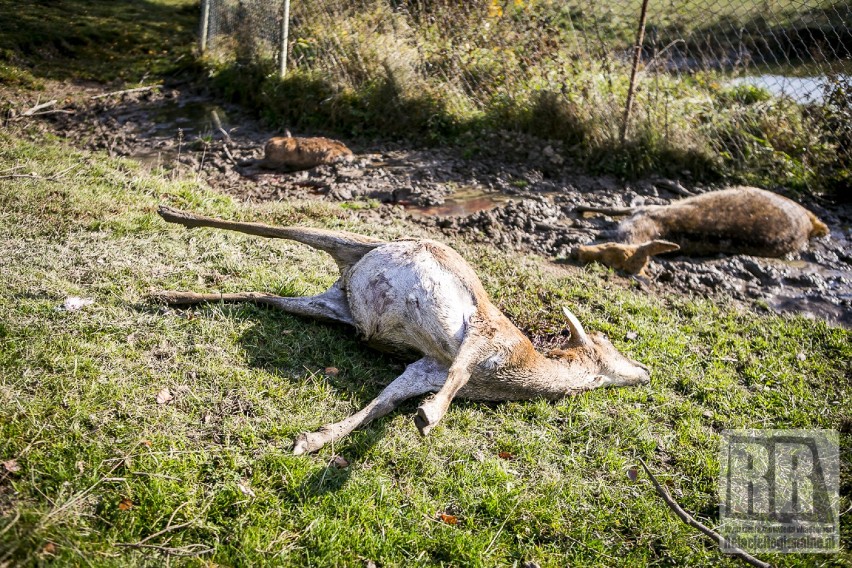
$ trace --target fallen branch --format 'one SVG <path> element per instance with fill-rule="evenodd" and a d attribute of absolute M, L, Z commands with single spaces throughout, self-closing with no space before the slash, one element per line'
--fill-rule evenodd
<path fill-rule="evenodd" d="M 694 193 L 689 191 L 681 184 L 675 181 L 661 178 L 651 182 L 655 186 L 661 187 L 676 194 L 686 197 L 691 197 L 695 195 Z"/>
<path fill-rule="evenodd" d="M 224 152 L 228 158 L 232 163 L 236 163 L 236 161 L 227 144 L 224 141 L 222 146 Z"/>
<path fill-rule="evenodd" d="M 211 110 L 210 112 L 212 120 L 214 124 L 217 129 L 229 143 L 233 141 L 232 140 L 229 134 L 223 127 L 220 119 L 216 110 Z"/>
<path fill-rule="evenodd" d="M 23 178 L 36 179 L 48 181 L 58 181 L 62 179 L 66 173 L 80 165 L 81 164 L 75 164 L 67 168 L 50 176 L 44 176 L 32 173 L 26 174 L 12 174 L 0 175 L 0 179 Z M 13 170 L 17 168 L 13 168 Z"/>
<path fill-rule="evenodd" d="M 665 488 L 660 484 L 647 465 L 641 458 L 637 458 L 652 482 L 657 492 L 663 500 L 676 515 L 685 523 L 712 538 L 718 543 L 724 542 L 724 538 L 718 533 L 696 520 L 688 513 L 683 509 L 679 505 L 671 496 Z M 735 546 L 729 549 L 727 553 L 737 557 L 751 565 L 760 568 L 773 568 L 770 564 L 764 562 L 754 557 L 747 552 Z"/>
<path fill-rule="evenodd" d="M 39 104 L 21 113 L 21 116 L 31 116 L 38 111 L 52 106 L 57 103 L 56 99 L 43 103 Z"/>
<path fill-rule="evenodd" d="M 160 85 L 149 85 L 151 86 L 139 87 L 135 88 L 116 91 L 91 96 L 90 99 L 92 100 L 114 96 L 149 91 L 155 89 L 160 88 Z"/>

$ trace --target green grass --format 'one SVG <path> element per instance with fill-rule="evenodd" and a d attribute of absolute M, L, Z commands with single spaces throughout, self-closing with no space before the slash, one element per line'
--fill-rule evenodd
<path fill-rule="evenodd" d="M 300 245 L 211 230 L 190 231 L 161 222 L 154 212 L 158 202 L 227 217 L 348 229 L 387 238 L 423 231 L 406 225 L 382 226 L 361 222 L 346 208 L 311 201 L 245 206 L 194 182 L 170 180 L 142 172 L 134 163 L 73 150 L 42 134 L 0 131 L 0 171 L 36 174 L 30 178 L 0 179 L 0 431 L 0 463 L 15 460 L 17 472 L 0 466 L 0 566 L 41 564 L 109 566 L 162 565 L 169 549 L 199 556 L 170 559 L 179 564 L 327 566 L 510 565 L 532 560 L 542 565 L 735 565 L 715 545 L 673 517 L 644 477 L 631 482 L 626 470 L 642 456 L 685 508 L 713 526 L 717 518 L 716 476 L 719 432 L 727 427 L 832 428 L 842 431 L 842 511 L 851 505 L 850 375 L 851 332 L 804 319 L 755 314 L 704 301 L 652 297 L 608 282 L 606 271 L 553 272 L 538 259 L 453 242 L 474 265 L 495 301 L 542 347 L 565 340 L 559 307 L 568 304 L 588 327 L 609 333 L 619 348 L 654 369 L 649 387 L 595 391 L 556 402 L 485 404 L 457 401 L 428 438 L 421 440 L 411 422 L 417 400 L 316 455 L 295 457 L 288 453 L 293 435 L 345 416 L 366 403 L 401 370 L 403 362 L 369 350 L 345 327 L 323 325 L 262 308 L 214 304 L 175 312 L 147 303 L 145 294 L 156 289 L 257 290 L 299 295 L 319 292 L 336 279 L 332 261 Z M 777 566 L 849 565 L 852 525 L 848 514 L 841 519 L 844 552 L 835 556 L 767 555 Z M 94 304 L 77 311 L 56 310 L 69 295 L 93 298 Z M 351 462 L 344 470 L 328 465 L 335 453 Z M 175 396 L 167 405 L 155 401 L 164 386 Z M 456 526 L 439 521 L 442 513 L 458 517 Z M 635 341 L 623 340 L 629 330 L 639 333 Z"/>
<path fill-rule="evenodd" d="M 198 3 L 187 0 L 129 0 L 118 2 L 99 0 L 38 0 L 23 3 L 13 0 L 0 0 L 0 83 L 29 87 L 40 86 L 43 79 L 115 81 L 126 83 L 140 83 L 178 71 L 194 64 L 192 54 L 198 23 Z"/>

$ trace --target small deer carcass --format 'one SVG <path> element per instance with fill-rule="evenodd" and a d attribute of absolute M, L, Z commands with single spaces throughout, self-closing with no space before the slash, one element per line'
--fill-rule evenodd
<path fill-rule="evenodd" d="M 322 165 L 326 165 L 351 160 L 353 155 L 350 149 L 340 141 L 322 137 L 293 137 L 288 132 L 286 136 L 270 138 L 265 145 L 263 158 L 245 163 L 263 168 L 290 171 L 294 171 L 310 169 Z"/>
<path fill-rule="evenodd" d="M 350 233 L 299 227 L 274 227 L 257 223 L 230 222 L 163 207 L 158 212 L 167 221 L 190 227 L 216 227 L 260 236 L 293 240 L 329 253 L 338 264 L 341 276 L 325 293 L 310 297 L 283 297 L 262 293 L 201 294 L 188 292 L 160 292 L 154 297 L 170 305 L 186 305 L 210 301 L 247 301 L 272 306 L 293 314 L 352 325 L 371 346 L 403 353 L 417 352 L 423 357 L 411 364 L 366 407 L 346 419 L 297 436 L 293 450 L 297 454 L 312 452 L 396 408 L 402 401 L 422 394 L 436 393 L 419 405 L 414 422 L 422 435 L 426 435 L 443 417 L 455 395 L 472 400 L 497 401 L 540 398 L 555 399 L 599 387 L 647 384 L 651 378 L 647 367 L 619 353 L 604 335 L 586 332 L 573 313 L 563 308 L 571 336 L 564 347 L 542 354 L 536 351 L 527 337 L 491 302 L 477 275 L 459 254 L 445 244 L 425 239 L 387 242 Z"/>

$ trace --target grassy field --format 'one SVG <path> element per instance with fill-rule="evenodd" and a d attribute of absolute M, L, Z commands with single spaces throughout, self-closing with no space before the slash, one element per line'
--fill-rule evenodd
<path fill-rule="evenodd" d="M 146 294 L 154 289 L 257 290 L 299 295 L 318 292 L 335 280 L 333 263 L 302 246 L 207 230 L 189 231 L 162 223 L 154 212 L 158 202 L 228 217 L 342 228 L 391 239 L 414 229 L 363 223 L 335 204 L 299 203 L 244 206 L 196 184 L 143 173 L 133 163 L 75 151 L 38 133 L 0 132 L 0 170 L 35 176 L 0 181 L 0 425 L 0 566 L 55 564 L 105 566 L 158 565 L 168 558 L 189 565 L 510 565 L 532 560 L 543 566 L 632 564 L 715 566 L 734 563 L 667 510 L 643 475 L 632 481 L 627 471 L 644 457 L 685 508 L 712 525 L 717 517 L 716 477 L 719 431 L 739 427 L 833 428 L 842 431 L 842 511 L 850 505 L 852 454 L 849 407 L 852 337 L 848 331 L 801 319 L 744 313 L 708 302 L 653 298 L 609 283 L 605 272 L 553 272 L 535 259 L 453 243 L 475 266 L 496 302 L 543 347 L 564 339 L 559 307 L 568 304 L 589 328 L 606 331 L 620 348 L 654 369 L 649 387 L 592 392 L 557 402 L 481 404 L 458 401 L 428 438 L 420 439 L 411 421 L 416 402 L 308 458 L 290 456 L 292 436 L 353 412 L 400 372 L 403 362 L 368 350 L 345 328 L 314 323 L 261 308 L 212 305 L 180 312 L 148 304 Z M 844 552 L 836 556 L 770 555 L 779 566 L 849 564 L 852 527 L 849 514 L 841 518 Z M 59 309 L 73 295 L 95 301 L 79 310 Z M 350 462 L 344 469 L 329 463 L 336 454 Z M 166 387 L 172 398 L 161 405 L 156 398 Z"/>
<path fill-rule="evenodd" d="M 62 141 L 14 122 L 0 131 L 0 384 L 0 566 L 139 566 L 182 565 L 395 566 L 594 565 L 735 565 L 715 544 L 684 525 L 664 506 L 643 474 L 634 479 L 627 474 L 641 456 L 684 507 L 711 526 L 718 520 L 716 484 L 720 430 L 741 427 L 833 428 L 841 431 L 841 512 L 852 500 L 851 333 L 819 322 L 747 312 L 706 301 L 654 297 L 624 287 L 603 270 L 555 269 L 540 259 L 451 241 L 474 266 L 497 304 L 543 348 L 565 340 L 560 308 L 568 305 L 590 329 L 606 331 L 620 349 L 654 369 L 650 387 L 591 392 L 561 401 L 491 404 L 457 401 L 429 438 L 421 439 L 411 421 L 417 400 L 314 456 L 290 456 L 292 437 L 359 409 L 401 371 L 404 362 L 369 350 L 345 327 L 323 325 L 257 307 L 213 304 L 190 310 L 168 310 L 145 300 L 154 289 L 264 291 L 296 296 L 318 292 L 336 279 L 330 259 L 299 245 L 207 230 L 188 231 L 162 222 L 154 212 L 159 203 L 231 218 L 346 229 L 386 238 L 424 234 L 421 228 L 363 221 L 343 206 L 313 202 L 247 205 L 170 174 L 145 173 L 134 163 L 69 148 Z M 179 71 L 190 56 L 196 4 L 182 0 L 0 2 L 0 81 L 5 89 L 40 89 L 53 80 L 87 79 L 133 85 Z M 843 566 L 852 563 L 852 515 L 841 516 L 842 554 L 830 556 L 764 555 L 778 566 Z M 77 311 L 62 308 L 72 296 L 94 300 Z M 350 465 L 337 468 L 333 456 L 343 456 Z"/>

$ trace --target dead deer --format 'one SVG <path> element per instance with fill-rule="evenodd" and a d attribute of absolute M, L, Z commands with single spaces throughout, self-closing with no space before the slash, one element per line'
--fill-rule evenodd
<path fill-rule="evenodd" d="M 537 398 L 555 399 L 599 387 L 647 384 L 650 380 L 649 368 L 619 353 L 606 337 L 598 333 L 587 333 L 574 315 L 563 307 L 570 335 L 565 347 L 542 354 L 536 351 L 528 338 L 492 303 L 474 271 L 456 251 L 436 241 L 425 239 L 387 241 L 345 232 L 299 227 L 275 227 L 257 223 L 235 222 L 201 216 L 163 206 L 158 209 L 162 219 L 189 227 L 216 227 L 266 237 L 294 240 L 331 254 L 340 269 L 340 278 L 324 293 L 310 297 L 283 297 L 257 292 L 221 294 L 217 293 L 159 292 L 153 297 L 172 306 L 215 301 L 244 301 L 267 305 L 295 315 L 351 325 L 372 346 L 398 353 L 418 352 L 421 358 L 410 365 L 367 406 L 346 419 L 297 436 L 292 450 L 296 454 L 311 452 L 392 411 L 404 400 L 429 393 L 436 393 L 419 405 L 414 422 L 424 436 L 441 420 L 455 396 L 482 401 L 523 400 Z"/>
<path fill-rule="evenodd" d="M 630 215 L 617 226 L 617 241 L 633 245 L 645 244 L 658 239 L 665 239 L 678 245 L 684 254 L 709 255 L 720 253 L 780 257 L 801 251 L 808 245 L 809 239 L 829 235 L 829 228 L 811 212 L 792 200 L 768 191 L 752 187 L 735 187 L 683 199 L 666 206 L 655 205 L 632 208 L 610 208 L 578 207 L 576 211 L 602 213 L 610 215 Z"/>
<path fill-rule="evenodd" d="M 606 266 L 632 274 L 644 275 L 651 256 L 675 251 L 681 248 L 677 244 L 662 240 L 656 240 L 641 244 L 604 243 L 593 245 L 581 245 L 573 252 L 573 256 L 582 263 L 599 262 Z"/>
<path fill-rule="evenodd" d="M 263 158 L 246 163 L 245 165 L 253 165 L 268 169 L 276 169 L 291 171 L 310 169 L 320 165 L 331 164 L 351 159 L 353 155 L 350 149 L 342 142 L 322 137 L 292 137 L 288 131 L 286 136 L 270 138 L 265 145 Z"/>

